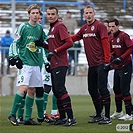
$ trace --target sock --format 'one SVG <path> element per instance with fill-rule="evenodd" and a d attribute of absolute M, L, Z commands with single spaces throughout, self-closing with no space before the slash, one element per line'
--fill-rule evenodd
<path fill-rule="evenodd" d="M 51 110 L 51 114 L 53 115 L 57 115 L 58 114 L 58 110 Z"/>
<path fill-rule="evenodd" d="M 10 114 L 11 115 L 17 116 L 16 115 L 16 113 L 19 107 L 23 97 L 23 95 L 22 95 L 18 92 L 17 92 L 14 98 L 14 100 Z"/>
<path fill-rule="evenodd" d="M 71 105 L 71 100 L 68 94 L 69 93 L 65 94 L 61 97 L 63 107 L 63 111 L 64 109 L 67 114 L 68 118 L 73 119 L 73 113 Z"/>
<path fill-rule="evenodd" d="M 23 119 L 24 109 L 25 103 L 25 99 L 23 98 L 21 102 L 21 104 L 18 109 L 18 118 L 22 117 Z"/>
<path fill-rule="evenodd" d="M 110 118 L 110 102 L 111 100 L 109 95 L 107 98 L 106 96 L 103 100 L 103 104 L 105 108 L 105 117 Z"/>
<path fill-rule="evenodd" d="M 131 96 L 124 96 L 124 100 L 125 106 L 126 114 L 131 115 L 131 109 L 132 105 L 131 100 Z"/>
<path fill-rule="evenodd" d="M 59 97 L 57 100 L 57 103 L 58 109 L 60 116 L 60 118 L 61 120 L 66 118 L 65 111 L 63 108 L 62 101 Z"/>
<path fill-rule="evenodd" d="M 43 114 L 44 110 L 43 106 L 44 104 L 44 98 L 42 97 L 36 97 L 35 102 L 36 100 L 37 110 L 38 114 L 38 118 L 43 118 Z"/>
<path fill-rule="evenodd" d="M 56 115 L 58 111 L 57 102 L 57 100 L 55 96 L 54 95 L 53 93 L 52 98 L 52 107 L 51 114 Z"/>
<path fill-rule="evenodd" d="M 131 114 L 133 114 L 133 106 L 132 104 L 131 110 Z"/>
<path fill-rule="evenodd" d="M 28 96 L 26 96 L 26 98 L 25 102 L 26 108 L 25 121 L 27 121 L 31 118 L 33 106 L 34 100 L 35 99 Z"/>
<path fill-rule="evenodd" d="M 25 101 L 26 95 L 27 93 L 25 91 L 24 96 L 18 109 L 18 118 L 22 117 L 23 118 L 24 111 Z"/>
<path fill-rule="evenodd" d="M 101 102 L 101 109 L 103 113 L 103 103 L 102 96 L 100 96 Z"/>
<path fill-rule="evenodd" d="M 115 98 L 116 108 L 116 112 L 121 112 L 122 110 L 122 102 L 123 98 L 122 94 L 115 94 Z"/>
<path fill-rule="evenodd" d="M 100 96 L 96 99 L 92 98 L 93 103 L 96 111 L 96 115 L 99 116 L 101 116 L 102 108 L 102 103 L 101 105 L 102 101 L 101 96 Z"/>
<path fill-rule="evenodd" d="M 44 91 L 44 97 L 43 95 L 44 98 L 44 102 L 43 109 L 46 113 L 46 107 L 48 102 L 48 98 L 49 94 L 45 92 Z"/>

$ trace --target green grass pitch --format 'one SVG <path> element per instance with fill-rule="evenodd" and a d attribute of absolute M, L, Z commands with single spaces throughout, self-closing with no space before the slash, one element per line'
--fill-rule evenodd
<path fill-rule="evenodd" d="M 11 109 L 11 107 L 13 100 L 13 96 L 0 96 L 0 133 L 116 133 L 119 131 L 116 131 L 116 124 L 133 124 L 133 121 L 126 121 L 112 120 L 112 124 L 110 125 L 98 125 L 97 123 L 95 124 L 90 124 L 86 123 L 91 119 L 89 116 L 90 115 L 94 113 L 95 113 L 94 109 L 90 96 L 71 96 L 72 105 L 74 113 L 75 118 L 76 118 L 78 123 L 76 126 L 68 127 L 64 127 L 60 125 L 59 126 L 49 125 L 48 123 L 44 123 L 40 126 L 26 126 L 22 125 L 16 126 L 11 125 L 11 124 L 7 118 Z M 114 96 L 112 96 L 111 99 L 111 114 L 115 111 Z M 51 96 L 49 96 L 49 99 L 47 109 L 47 113 L 49 113 L 50 115 L 51 105 Z M 35 120 L 36 120 L 37 115 L 36 110 L 36 105 L 34 105 L 33 113 L 32 115 Z M 125 110 L 124 106 L 123 104 L 123 109 L 125 113 Z"/>

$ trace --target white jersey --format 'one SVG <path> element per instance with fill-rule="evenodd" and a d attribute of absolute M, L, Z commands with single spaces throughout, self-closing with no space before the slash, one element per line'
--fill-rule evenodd
<path fill-rule="evenodd" d="M 48 73 L 45 68 L 45 65 L 43 65 L 42 68 L 42 73 L 41 71 L 42 75 L 43 84 L 46 85 L 52 86 L 51 77 L 51 73 Z"/>

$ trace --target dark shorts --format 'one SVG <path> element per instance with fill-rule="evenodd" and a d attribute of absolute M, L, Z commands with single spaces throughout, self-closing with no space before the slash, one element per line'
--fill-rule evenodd
<path fill-rule="evenodd" d="M 113 89 L 115 94 L 121 94 L 122 92 L 123 96 L 129 96 L 130 94 L 130 85 L 131 81 L 132 69 L 132 62 L 129 63 L 129 64 L 120 69 L 115 70 L 114 73 L 114 85 Z"/>
<path fill-rule="evenodd" d="M 104 98 L 110 96 L 110 94 L 107 88 L 107 83 L 108 71 L 106 71 L 103 69 L 104 65 L 102 63 L 101 65 L 93 67 L 90 67 L 88 70 L 88 90 L 92 98 L 97 99 L 99 96 L 100 95 Z"/>
<path fill-rule="evenodd" d="M 58 67 L 51 70 L 52 87 L 53 91 L 53 92 L 56 98 L 60 98 L 61 97 L 65 94 L 67 93 L 67 91 L 65 85 L 66 78 L 67 68 L 66 66 L 60 66 L 62 67 Z"/>

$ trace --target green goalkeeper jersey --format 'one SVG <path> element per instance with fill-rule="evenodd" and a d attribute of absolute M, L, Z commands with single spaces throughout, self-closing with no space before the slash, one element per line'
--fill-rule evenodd
<path fill-rule="evenodd" d="M 42 26 L 38 23 L 37 22 L 36 26 L 30 25 L 29 22 L 24 22 L 26 23 L 21 24 L 18 28 L 15 34 L 15 37 L 13 42 L 11 46 L 10 45 L 9 56 L 17 57 L 18 55 L 19 57 L 22 61 L 24 65 L 35 66 L 40 66 L 42 65 L 42 61 L 39 61 L 43 59 L 39 57 L 43 57 L 43 55 L 42 48 L 35 45 L 35 41 L 38 40 L 42 41 L 43 43 L 47 38 L 47 36 L 46 36 L 44 31 L 43 30 Z"/>

